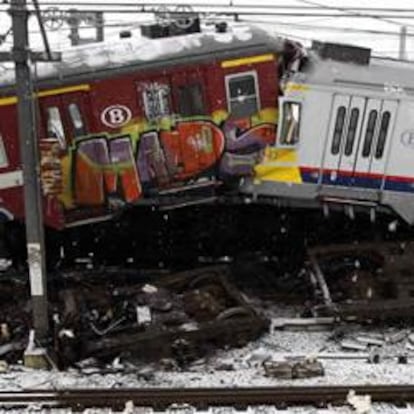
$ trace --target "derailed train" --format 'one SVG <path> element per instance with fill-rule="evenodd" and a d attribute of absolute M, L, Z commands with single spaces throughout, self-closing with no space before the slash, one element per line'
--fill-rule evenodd
<path fill-rule="evenodd" d="M 326 212 L 332 206 L 344 206 L 352 217 L 355 206 L 367 209 L 372 216 L 382 207 L 391 209 L 411 224 L 414 220 L 414 208 L 411 203 L 414 180 L 410 160 L 414 137 L 411 74 L 414 64 L 371 58 L 369 50 L 337 45 L 320 45 L 307 53 L 295 42 L 271 36 L 262 31 L 244 26 L 234 26 L 223 32 L 222 25 L 218 33 L 213 31 L 156 39 L 121 40 L 109 45 L 84 46 L 66 51 L 60 63 L 38 63 L 36 69 L 36 101 L 45 223 L 50 228 L 61 230 L 105 220 L 132 205 L 149 205 L 167 209 L 213 202 L 218 196 L 234 200 L 235 193 L 249 202 L 264 199 L 283 205 L 322 206 Z M 22 177 L 18 144 L 16 102 L 13 76 L 6 72 L 0 74 L 0 211 L 3 221 L 14 223 L 23 220 Z"/>
<path fill-rule="evenodd" d="M 284 89 L 284 96 L 280 98 L 280 120 L 276 144 L 268 147 L 263 161 L 256 168 L 256 178 L 245 185 L 244 191 L 260 196 L 276 197 L 287 204 L 313 206 L 322 206 L 327 214 L 331 208 L 341 207 L 353 218 L 357 208 L 369 212 L 371 219 L 375 220 L 376 212 L 384 209 L 397 215 L 410 225 L 414 223 L 414 170 L 413 166 L 414 144 L 414 84 L 413 79 L 414 63 L 371 57 L 369 49 L 338 45 L 315 43 L 309 54 L 309 63 L 304 70 L 291 75 Z"/>
<path fill-rule="evenodd" d="M 192 196 L 195 191 L 199 199 L 212 193 L 194 190 L 217 188 L 220 178 L 250 174 L 263 148 L 274 143 L 277 118 L 277 100 L 279 93 L 279 58 L 285 47 L 281 39 L 272 38 L 263 32 L 245 27 L 236 27 L 223 33 L 207 32 L 157 39 L 141 38 L 137 40 L 124 39 L 112 44 L 80 47 L 64 52 L 61 63 L 38 63 L 36 70 L 36 100 L 39 122 L 39 141 L 46 225 L 58 229 L 104 219 L 126 204 L 166 199 L 170 202 L 175 194 Z M 22 178 L 18 144 L 16 101 L 12 73 L 0 73 L 0 210 L 4 219 L 23 219 Z"/>

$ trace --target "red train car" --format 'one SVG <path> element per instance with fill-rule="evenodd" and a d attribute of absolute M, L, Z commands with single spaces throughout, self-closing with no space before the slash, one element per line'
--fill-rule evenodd
<path fill-rule="evenodd" d="M 284 42 L 248 27 L 233 27 L 222 33 L 208 32 L 158 39 L 123 39 L 111 44 L 88 45 L 64 52 L 61 63 L 38 63 L 35 71 L 36 99 L 45 220 L 48 226 L 58 229 L 108 218 L 125 205 L 153 202 L 164 197 L 179 196 L 197 190 L 197 194 L 206 194 L 228 178 L 250 175 L 265 146 L 274 142 L 277 119 L 277 101 L 279 93 L 278 60 L 284 50 Z M 22 219 L 24 215 L 23 205 L 22 176 L 17 127 L 17 111 L 12 72 L 0 73 L 0 214 L 5 220 Z"/>

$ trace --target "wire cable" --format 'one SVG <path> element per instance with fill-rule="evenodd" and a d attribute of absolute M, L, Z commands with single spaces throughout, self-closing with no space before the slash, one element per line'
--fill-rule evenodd
<path fill-rule="evenodd" d="M 389 31 L 370 29 L 363 29 L 343 27 L 333 26 L 323 26 L 319 25 L 297 24 L 293 23 L 270 20 L 255 19 L 249 18 L 241 18 L 240 21 L 247 22 L 263 24 L 276 24 L 278 25 L 296 28 L 299 30 L 308 30 L 331 31 L 343 33 L 359 33 L 373 35 L 391 36 L 395 37 L 400 35 L 400 32 L 394 31 Z M 414 33 L 407 33 L 406 36 L 409 37 L 414 37 Z"/>
<path fill-rule="evenodd" d="M 388 18 L 381 16 L 364 13 L 356 12 L 350 9 L 346 9 L 341 7 L 325 5 L 320 3 L 309 0 L 296 0 L 304 4 L 321 7 L 330 10 L 337 10 L 345 13 L 351 16 L 356 17 L 365 17 L 374 19 L 382 21 L 387 23 L 396 25 L 401 26 L 405 26 L 414 27 L 413 25 L 405 24 L 400 23 L 402 22 L 397 22 Z"/>

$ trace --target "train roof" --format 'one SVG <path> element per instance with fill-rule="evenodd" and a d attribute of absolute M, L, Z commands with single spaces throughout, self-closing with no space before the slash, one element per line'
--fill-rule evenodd
<path fill-rule="evenodd" d="M 62 52 L 62 60 L 58 62 L 37 62 L 34 76 L 37 81 L 60 82 L 67 80 L 82 78 L 90 78 L 91 74 L 97 75 L 115 71 L 126 72 L 134 68 L 151 69 L 180 64 L 230 58 L 238 56 L 271 51 L 277 53 L 282 51 L 284 42 L 282 38 L 276 37 L 256 27 L 239 24 L 229 25 L 227 31 L 223 33 L 216 33 L 213 27 L 200 33 L 196 33 L 164 38 L 151 39 L 144 37 L 135 37 L 108 42 L 96 43 L 72 48 Z M 15 83 L 14 69 L 2 70 L 0 69 L 0 90 L 5 87 L 9 89 Z"/>
<path fill-rule="evenodd" d="M 346 62 L 328 58 L 321 58 L 316 52 L 310 51 L 309 56 L 309 64 L 305 66 L 304 71 L 295 75 L 292 80 L 301 81 L 306 83 L 347 88 L 358 88 L 378 90 L 388 90 L 388 92 L 402 93 L 414 95 L 414 62 L 377 57 L 370 57 L 368 64 L 361 64 Z"/>

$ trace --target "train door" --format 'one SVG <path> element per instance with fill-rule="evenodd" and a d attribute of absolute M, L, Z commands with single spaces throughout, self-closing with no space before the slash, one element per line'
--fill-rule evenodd
<path fill-rule="evenodd" d="M 397 101 L 388 100 L 368 99 L 366 107 L 363 127 L 360 136 L 355 163 L 353 184 L 356 186 L 374 188 L 380 188 L 383 180 L 387 155 L 398 105 Z"/>
<path fill-rule="evenodd" d="M 351 100 L 351 95 L 334 95 L 332 106 L 331 119 L 326 140 L 325 154 L 323 162 L 323 184 L 339 185 L 342 184 L 338 172 L 340 166 L 341 156 L 341 152 L 343 148 L 343 143 L 349 120 L 349 111 Z"/>
<path fill-rule="evenodd" d="M 216 136 L 212 124 L 202 120 L 208 113 L 205 91 L 205 73 L 203 69 L 199 67 L 192 67 L 185 71 L 176 72 L 172 75 L 173 93 L 174 102 L 178 117 L 176 126 L 177 138 L 173 138 L 173 135 L 166 137 L 165 144 L 174 153 L 177 160 L 178 171 L 185 175 L 196 176 L 210 167 L 216 160 L 217 155 L 216 150 Z M 210 171 L 209 177 L 215 174 Z"/>

